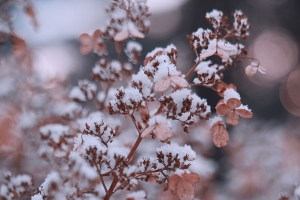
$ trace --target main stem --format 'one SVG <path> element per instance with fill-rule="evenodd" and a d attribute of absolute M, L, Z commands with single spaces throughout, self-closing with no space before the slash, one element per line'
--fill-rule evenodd
<path fill-rule="evenodd" d="M 131 159 L 133 155 L 137 149 L 142 140 L 140 131 L 139 130 L 136 124 L 135 118 L 134 117 L 132 113 L 131 118 L 132 120 L 139 134 L 139 135 L 134 145 L 131 150 L 126 159 L 126 163 L 128 164 Z M 115 188 L 119 181 L 119 179 L 117 175 L 116 174 L 112 174 L 114 175 L 114 178 L 109 189 L 104 198 L 104 200 L 109 200 L 112 195 L 113 195 L 114 191 Z"/>

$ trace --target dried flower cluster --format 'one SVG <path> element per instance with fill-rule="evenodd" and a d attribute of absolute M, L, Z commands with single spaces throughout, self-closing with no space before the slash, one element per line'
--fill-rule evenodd
<path fill-rule="evenodd" d="M 81 54 L 88 54 L 92 50 L 99 59 L 92 71 L 92 80 L 82 80 L 68 92 L 70 101 L 59 104 L 55 101 L 56 113 L 52 114 L 56 120 L 43 121 L 39 130 L 43 145 L 38 146 L 37 152 L 48 162 L 51 170 L 44 181 L 38 188 L 34 189 L 31 178 L 27 175 L 7 176 L 5 183 L 1 185 L 1 198 L 6 199 L 18 198 L 25 193 L 31 195 L 33 200 L 60 199 L 104 199 L 119 198 L 123 189 L 134 190 L 126 195 L 127 200 L 147 199 L 147 189 L 142 187 L 142 182 L 153 182 L 166 185 L 165 190 L 170 190 L 182 200 L 189 200 L 195 197 L 194 184 L 200 181 L 200 176 L 189 169 L 197 155 L 190 145 L 180 145 L 171 140 L 176 135 L 190 133 L 189 129 L 198 124 L 200 120 L 210 120 L 212 139 L 217 148 L 226 146 L 229 140 L 229 135 L 221 118 L 226 115 L 226 123 L 235 126 L 239 123 L 239 117 L 252 118 L 252 111 L 242 104 L 240 96 L 233 84 L 226 85 L 223 81 L 223 71 L 234 64 L 235 60 L 246 59 L 255 60 L 246 69 L 246 73 L 249 77 L 257 72 L 265 73 L 258 60 L 247 57 L 246 47 L 238 42 L 248 37 L 250 27 L 247 18 L 240 10 L 233 14 L 234 22 L 231 28 L 222 12 L 215 10 L 206 14 L 207 21 L 213 26 L 214 30 L 200 28 L 187 37 L 196 56 L 195 64 L 187 74 L 182 74 L 177 65 L 177 48 L 172 44 L 164 48 L 157 48 L 147 54 L 137 74 L 132 74 L 133 65 L 139 65 L 142 46 L 135 40 L 144 38 L 149 29 L 150 23 L 147 18 L 150 14 L 145 0 L 113 0 L 106 11 L 108 15 L 107 25 L 103 28 L 95 31 L 92 36 L 86 33 L 79 37 Z M 216 117 L 210 119 L 211 109 L 206 100 L 194 93 L 190 86 L 204 86 L 217 92 L 222 99 L 216 106 Z M 15 35 L 11 35 L 15 55 L 24 62 L 29 60 L 25 41 Z M 117 58 L 112 58 L 106 48 L 107 42 L 111 42 L 116 46 Z M 154 149 L 142 149 L 141 142 L 152 142 Z M 27 9 L 26 13 L 32 18 L 33 24 L 37 24 L 33 9 Z M 220 57 L 220 64 L 215 64 L 207 59 L 212 56 Z M 192 83 L 188 83 L 188 78 L 195 72 L 197 76 Z M 239 43 L 234 44 L 228 43 L 231 37 Z M 125 85 L 118 87 L 120 80 L 127 81 Z M 125 61 L 121 59 L 124 52 L 129 58 Z M 176 125 L 182 126 L 176 131 Z M 81 106 L 90 104 L 85 109 Z M 148 135 L 157 140 L 151 140 Z"/>

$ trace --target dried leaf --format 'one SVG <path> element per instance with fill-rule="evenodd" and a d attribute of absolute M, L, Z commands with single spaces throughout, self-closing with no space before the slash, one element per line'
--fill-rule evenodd
<path fill-rule="evenodd" d="M 154 89 L 155 92 L 163 93 L 164 92 L 170 87 L 171 81 L 169 77 L 164 77 L 160 79 L 155 82 Z"/>
<path fill-rule="evenodd" d="M 228 114 L 227 113 L 226 121 L 227 123 L 233 125 L 231 126 L 236 126 L 239 122 L 239 117 L 236 112 L 233 111 L 231 112 Z"/>

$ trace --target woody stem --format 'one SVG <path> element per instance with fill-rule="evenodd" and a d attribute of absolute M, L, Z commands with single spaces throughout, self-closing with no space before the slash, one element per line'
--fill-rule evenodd
<path fill-rule="evenodd" d="M 201 60 L 197 60 L 199 61 L 190 69 L 190 71 L 186 74 L 185 79 L 188 79 L 190 75 L 194 72 L 195 68 L 200 64 Z"/>

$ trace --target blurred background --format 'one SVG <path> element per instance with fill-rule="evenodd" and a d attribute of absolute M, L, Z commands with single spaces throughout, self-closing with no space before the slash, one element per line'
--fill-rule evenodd
<path fill-rule="evenodd" d="M 252 27 L 248 40 L 242 42 L 248 49 L 249 57 L 259 58 L 262 67 L 267 69 L 266 75 L 257 74 L 250 78 L 246 76 L 244 72 L 245 68 L 251 61 L 245 59 L 235 67 L 225 71 L 225 82 L 235 84 L 241 96 L 243 104 L 249 105 L 254 115 L 252 119 L 242 120 L 237 127 L 228 127 L 231 139 L 227 147 L 218 149 L 212 145 L 205 156 L 216 163 L 215 171 L 213 179 L 214 187 L 204 199 L 277 199 L 283 197 L 294 199 L 300 198 L 294 191 L 300 184 L 300 160 L 298 154 L 300 150 L 300 68 L 299 59 L 300 29 L 299 19 L 300 15 L 300 0 L 209 0 L 148 0 L 152 15 L 150 31 L 146 38 L 139 42 L 143 45 L 142 58 L 150 51 L 157 47 L 165 47 L 172 42 L 177 48 L 179 53 L 178 62 L 179 69 L 186 73 L 194 64 L 195 56 L 186 37 L 200 27 L 211 28 L 205 19 L 206 13 L 216 9 L 221 11 L 228 16 L 236 10 L 242 10 L 247 16 Z M 81 33 L 91 33 L 105 24 L 105 8 L 108 4 L 109 0 L 34 0 L 33 4 L 39 26 L 35 28 L 31 24 L 30 20 L 18 6 L 12 8 L 13 21 L 12 25 L 15 32 L 27 42 L 32 51 L 34 69 L 43 83 L 51 88 L 52 79 L 60 80 L 68 89 L 80 79 L 85 78 L 90 78 L 90 71 L 97 59 L 92 53 L 86 56 L 80 55 L 78 38 Z M 13 80 L 7 78 L 2 70 L 0 77 L 0 98 L 4 101 L 10 93 Z M 220 98 L 216 93 L 204 88 L 193 88 L 201 98 L 207 98 L 214 111 L 214 107 Z M 6 52 L 7 45 L 0 49 L 3 56 Z M 113 45 L 107 47 L 113 49 Z M 5 108 L 4 103 L 0 105 Z"/>

